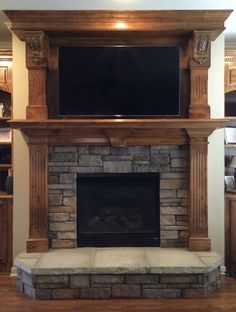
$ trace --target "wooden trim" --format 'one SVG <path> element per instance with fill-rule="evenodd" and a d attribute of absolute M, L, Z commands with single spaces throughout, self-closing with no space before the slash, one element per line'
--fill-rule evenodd
<path fill-rule="evenodd" d="M 204 251 L 210 251 L 211 249 L 211 240 L 208 238 L 190 237 L 188 240 L 188 249 L 191 251 L 199 251 L 197 252 Z"/>
<path fill-rule="evenodd" d="M 214 129 L 224 127 L 228 120 L 226 119 L 210 119 L 208 120 L 202 119 L 126 119 L 128 120 L 120 119 L 71 119 L 53 120 L 12 120 L 9 122 L 13 128 L 22 130 L 32 143 L 38 143 L 43 141 L 47 144 L 91 144 L 120 146 L 129 145 L 164 144 L 177 144 L 182 145 L 188 143 L 188 138 L 186 133 L 186 129 L 195 129 L 207 131 L 207 133 L 211 133 Z"/>
<path fill-rule="evenodd" d="M 46 102 L 46 70 L 48 61 L 47 57 L 58 44 L 94 44 L 118 44 L 131 45 L 164 44 L 172 45 L 178 43 L 184 51 L 190 42 L 191 48 L 188 57 L 191 70 L 191 98 L 189 110 L 189 118 L 210 118 L 210 107 L 207 102 L 208 94 L 207 82 L 208 78 L 208 69 L 210 65 L 210 44 L 224 29 L 224 22 L 231 12 L 230 10 L 188 10 L 140 11 L 111 11 L 107 10 L 95 11 L 91 10 L 85 11 L 12 11 L 4 11 L 10 20 L 10 27 L 21 39 L 26 41 L 26 62 L 29 73 L 29 104 L 26 111 L 27 119 L 46 119 L 48 112 Z M 187 102 L 186 98 L 181 98 L 181 108 Z M 185 57 L 181 55 L 181 63 L 185 62 Z M 110 138 L 113 143 L 118 140 Z M 181 111 L 182 117 L 186 116 L 187 109 L 185 115 Z M 48 40 L 51 44 L 48 50 Z M 51 101 L 56 97 L 50 96 Z M 49 82 L 55 86 L 55 82 Z M 49 112 L 52 107 L 51 102 Z"/>
<path fill-rule="evenodd" d="M 29 82 L 29 101 L 28 105 L 26 109 L 26 115 L 27 119 L 42 119 L 47 118 L 46 92 L 46 80 L 47 58 L 47 40 L 45 34 L 41 31 L 34 32 L 30 31 L 32 32 L 27 32 L 25 36 L 26 40 L 26 65 L 28 70 Z"/>
<path fill-rule="evenodd" d="M 189 220 L 189 233 L 188 246 L 189 250 L 194 251 L 209 251 L 211 247 L 210 239 L 208 237 L 208 219 L 207 196 L 207 155 L 209 130 L 203 129 L 199 130 L 193 129 L 187 129 L 188 134 L 190 138 L 190 153 L 189 162 L 190 160 L 189 169 L 189 214 L 188 212 Z"/>
<path fill-rule="evenodd" d="M 0 197 L 0 235 L 1 239 L 0 250 L 0 271 L 1 273 L 5 273 L 10 272 L 12 265 L 12 259 L 13 237 L 12 239 L 13 233 L 13 202 L 12 198 L 6 197 Z"/>
<path fill-rule="evenodd" d="M 37 238 L 33 238 L 31 239 L 27 239 L 26 246 L 27 253 L 28 252 L 30 253 L 35 252 L 46 252 L 50 249 L 49 248 L 48 238 L 42 238 L 44 239 Z"/>
<path fill-rule="evenodd" d="M 170 119 L 153 118 L 122 119 L 116 118 L 118 119 L 82 118 L 78 119 L 55 119 L 35 120 L 15 119 L 8 122 L 13 128 L 20 129 L 45 129 L 49 130 L 58 129 L 63 129 L 86 128 L 103 129 L 105 128 L 110 129 L 112 128 L 119 129 L 117 128 L 128 129 L 140 128 L 145 129 L 158 129 L 162 128 L 169 129 L 179 129 L 183 128 L 198 129 L 208 128 L 209 129 L 223 128 L 228 123 L 230 119 L 226 118 L 218 119 L 192 119 L 188 118 L 184 119 L 180 118 L 168 118 Z"/>
<path fill-rule="evenodd" d="M 29 144 L 30 169 L 30 218 L 29 239 L 27 242 L 27 252 L 34 252 L 47 251 L 48 249 L 48 186 L 48 179 L 47 175 L 48 169 L 48 146 L 42 142 L 39 144 Z"/>
<path fill-rule="evenodd" d="M 144 34 L 150 33 L 160 37 L 172 37 L 188 35 L 194 30 L 207 30 L 212 32 L 212 41 L 224 30 L 224 22 L 233 10 L 172 10 L 144 11 L 120 10 L 112 11 L 106 10 L 96 11 L 92 10 L 76 11 L 77 10 L 69 11 L 29 11 L 31 10 L 24 11 L 6 10 L 5 13 L 10 20 L 10 27 L 21 39 L 25 38 L 25 31 L 36 31 L 41 30 L 46 33 L 55 34 L 51 37 L 68 37 L 68 35 L 75 38 L 79 33 L 96 31 L 102 33 L 108 32 L 120 34 L 140 32 Z M 118 27 L 120 22 L 124 23 L 122 29 Z"/>

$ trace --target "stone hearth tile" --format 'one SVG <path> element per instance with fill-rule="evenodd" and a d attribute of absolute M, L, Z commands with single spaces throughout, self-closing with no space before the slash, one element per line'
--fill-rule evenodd
<path fill-rule="evenodd" d="M 76 249 L 68 249 L 52 250 L 47 253 L 43 254 L 40 259 L 36 264 L 33 270 L 34 274 L 66 274 L 89 273 L 91 270 L 91 263 L 94 251 L 94 248 L 82 248 Z"/>
<path fill-rule="evenodd" d="M 149 264 L 145 256 L 144 249 L 142 248 L 131 248 L 127 247 L 125 248 L 99 248 L 95 249 L 94 259 L 92 263 L 91 272 L 93 274 L 100 273 L 104 274 L 111 273 L 115 274 L 132 273 L 141 273 L 141 274 L 149 272 Z"/>
<path fill-rule="evenodd" d="M 145 253 L 148 260 L 150 264 L 150 273 L 172 273 L 176 274 L 181 273 L 204 273 L 208 271 L 207 266 L 198 256 L 195 252 L 189 252 L 188 250 L 181 248 L 145 248 Z"/>
<path fill-rule="evenodd" d="M 198 252 L 196 253 L 201 260 L 201 261 L 207 265 L 208 271 L 211 271 L 216 268 L 224 264 L 224 261 L 223 256 L 221 256 L 215 252 Z"/>
<path fill-rule="evenodd" d="M 18 268 L 23 270 L 28 273 L 31 273 L 32 269 L 33 269 L 40 258 L 42 254 L 40 253 L 21 253 L 17 255 L 17 256 L 14 260 L 14 265 Z"/>

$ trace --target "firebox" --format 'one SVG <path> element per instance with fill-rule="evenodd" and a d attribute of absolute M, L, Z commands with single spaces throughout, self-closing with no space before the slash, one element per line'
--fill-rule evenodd
<path fill-rule="evenodd" d="M 95 246 L 100 247 L 115 247 L 122 246 L 126 247 L 137 246 L 160 246 L 160 221 L 159 190 L 160 178 L 159 173 L 97 173 L 95 174 L 78 174 L 77 179 L 77 243 L 78 247 L 91 247 Z"/>

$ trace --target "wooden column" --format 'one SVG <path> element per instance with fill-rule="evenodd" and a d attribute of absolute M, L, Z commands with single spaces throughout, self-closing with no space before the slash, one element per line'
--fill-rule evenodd
<path fill-rule="evenodd" d="M 29 81 L 29 100 L 28 105 L 26 109 L 26 115 L 27 119 L 47 119 L 48 117 L 46 101 L 46 80 L 47 58 L 47 41 L 45 36 L 42 31 L 35 31 L 31 32 L 27 32 L 25 36 L 26 44 L 26 65 L 28 69 Z"/>
<path fill-rule="evenodd" d="M 210 118 L 210 108 L 208 104 L 208 70 L 210 66 L 210 54 L 211 36 L 211 32 L 205 31 L 193 31 L 193 38 L 191 42 L 191 56 L 190 61 L 191 83 L 191 95 L 189 113 L 189 118 Z"/>
<path fill-rule="evenodd" d="M 189 168 L 190 172 L 189 181 L 189 232 L 188 247 L 190 251 L 207 251 L 211 250 L 211 242 L 208 236 L 208 220 L 207 197 L 207 158 L 208 140 L 208 136 L 212 132 L 208 130 L 194 129 L 187 129 L 190 139 L 190 164 Z"/>
<path fill-rule="evenodd" d="M 48 147 L 44 139 L 37 142 L 30 142 L 29 145 L 30 167 L 30 219 L 29 238 L 27 241 L 27 252 L 44 252 L 48 251 L 48 187 Z"/>

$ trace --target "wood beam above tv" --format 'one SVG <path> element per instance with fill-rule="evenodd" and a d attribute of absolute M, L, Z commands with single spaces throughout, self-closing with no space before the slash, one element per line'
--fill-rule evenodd
<path fill-rule="evenodd" d="M 35 11 L 25 10 L 20 11 L 8 10 L 5 13 L 11 21 L 11 28 L 23 41 L 25 38 L 25 32 L 30 31 L 44 31 L 50 37 L 70 37 L 74 38 L 79 35 L 87 35 L 95 32 L 101 35 L 106 33 L 119 35 L 123 37 L 130 33 L 132 35 L 137 34 L 147 36 L 170 37 L 189 36 L 193 30 L 206 30 L 211 31 L 212 41 L 224 30 L 224 22 L 232 11 L 228 10 L 183 10 L 135 11 L 129 10 L 123 11 L 108 11 L 104 10 L 98 11 L 89 10 L 77 11 Z"/>

